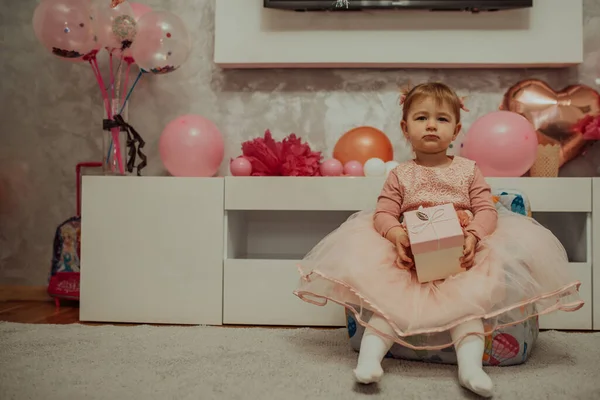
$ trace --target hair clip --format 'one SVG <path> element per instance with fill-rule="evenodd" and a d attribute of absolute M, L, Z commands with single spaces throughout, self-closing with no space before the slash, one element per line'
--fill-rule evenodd
<path fill-rule="evenodd" d="M 405 94 L 401 94 L 400 97 L 399 101 L 399 105 L 403 105 L 406 99 L 407 95 Z"/>
<path fill-rule="evenodd" d="M 407 96 L 411 90 L 411 85 L 409 80 L 409 84 L 408 82 L 405 87 L 400 89 L 399 105 L 403 105 L 407 97 Z"/>
<path fill-rule="evenodd" d="M 466 112 L 467 112 L 471 111 L 465 106 L 464 101 L 466 98 L 466 96 L 459 98 L 460 102 L 461 109 Z"/>

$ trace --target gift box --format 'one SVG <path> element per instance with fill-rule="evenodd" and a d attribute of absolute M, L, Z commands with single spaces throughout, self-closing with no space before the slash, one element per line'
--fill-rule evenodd
<path fill-rule="evenodd" d="M 443 279 L 464 271 L 461 267 L 460 259 L 463 255 L 464 243 L 464 234 L 456 212 L 452 203 L 439 206 L 425 208 L 421 207 L 417 210 L 404 213 L 404 219 L 409 237 L 411 248 L 414 258 L 418 282 L 423 283 Z"/>

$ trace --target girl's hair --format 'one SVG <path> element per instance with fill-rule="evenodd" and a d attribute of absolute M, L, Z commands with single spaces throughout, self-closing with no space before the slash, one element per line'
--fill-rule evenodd
<path fill-rule="evenodd" d="M 432 97 L 440 104 L 448 104 L 450 107 L 455 117 L 456 123 L 460 122 L 460 112 L 461 108 L 467 111 L 462 101 L 450 87 L 442 83 L 436 82 L 429 83 L 425 83 L 415 86 L 406 93 L 401 95 L 400 103 L 403 108 L 403 114 L 402 118 L 405 122 L 410 109 L 410 108 L 415 101 L 425 97 Z"/>

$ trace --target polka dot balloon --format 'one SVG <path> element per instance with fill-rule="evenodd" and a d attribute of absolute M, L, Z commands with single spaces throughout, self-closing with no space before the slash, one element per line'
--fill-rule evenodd
<path fill-rule="evenodd" d="M 129 2 L 123 1 L 114 7 L 108 2 L 104 1 L 94 3 L 94 27 L 97 33 L 99 41 L 103 47 L 112 52 L 118 52 L 129 48 L 135 39 L 137 32 L 136 22 L 134 12 Z"/>
<path fill-rule="evenodd" d="M 131 47 L 131 52 L 133 57 L 140 68 L 146 72 L 157 74 L 162 74 L 174 71 L 180 67 L 187 59 L 191 50 L 191 39 L 187 30 L 183 22 L 178 16 L 166 11 L 153 11 L 145 14 L 137 21 L 137 37 Z"/>
<path fill-rule="evenodd" d="M 38 4 L 34 12 L 32 23 L 35 35 L 39 42 L 56 56 L 72 60 L 80 59 L 97 48 L 96 36 L 90 23 L 91 7 L 88 2 L 77 0 L 44 0 Z"/>

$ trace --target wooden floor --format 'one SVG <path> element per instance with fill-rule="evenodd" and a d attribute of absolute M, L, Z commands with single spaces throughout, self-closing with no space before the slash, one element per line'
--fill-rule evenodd
<path fill-rule="evenodd" d="M 60 305 L 58 308 L 53 301 L 0 301 L 0 321 L 8 322 L 38 324 L 68 324 L 97 325 L 108 325 L 129 326 L 142 325 L 140 324 L 116 323 L 105 323 L 79 322 L 79 302 L 61 301 Z M 165 326 L 164 324 L 148 324 L 146 325 Z"/>
<path fill-rule="evenodd" d="M 30 323 L 33 324 L 70 324 L 79 323 L 85 325 L 102 325 L 135 326 L 140 324 L 79 322 L 79 302 L 74 302 L 62 301 L 58 309 L 53 301 L 0 301 L 0 322 Z M 223 328 L 260 328 L 283 329 L 297 329 L 303 327 L 293 326 L 264 326 L 254 325 L 250 326 L 246 325 L 222 325 Z M 314 329 L 321 329 L 325 330 L 334 329 L 338 329 L 341 327 L 314 327 Z M 163 326 L 167 326 L 164 324 L 146 324 L 144 325 Z"/>
<path fill-rule="evenodd" d="M 70 324 L 79 323 L 85 325 L 110 325 L 129 326 L 142 325 L 140 324 L 116 323 L 105 323 L 79 322 L 79 302 L 61 300 L 60 306 L 58 308 L 53 301 L 0 301 L 0 321 L 20 323 L 43 324 Z M 165 326 L 165 324 L 147 324 L 145 325 Z"/>
<path fill-rule="evenodd" d="M 57 308 L 53 302 L 47 301 L 4 301 L 0 303 L 0 321 L 8 322 L 27 323 L 54 324 L 66 324 L 79 323 L 79 312 L 78 303 L 70 302 L 66 302 Z"/>
<path fill-rule="evenodd" d="M 140 324 L 116 323 L 104 323 L 80 322 L 79 317 L 79 302 L 61 300 L 60 306 L 58 308 L 53 301 L 0 301 L 0 321 L 20 323 L 43 324 L 72 324 L 76 323 L 86 325 L 108 325 L 129 326 L 142 325 Z M 145 325 L 165 326 L 165 324 L 147 324 Z"/>

